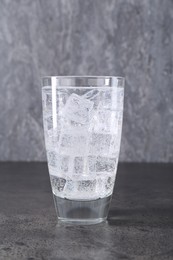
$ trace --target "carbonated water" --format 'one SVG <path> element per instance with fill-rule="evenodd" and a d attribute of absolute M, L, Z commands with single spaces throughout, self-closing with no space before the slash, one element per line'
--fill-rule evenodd
<path fill-rule="evenodd" d="M 110 200 L 113 190 L 118 161 L 122 121 L 122 108 L 117 105 L 117 99 L 122 97 L 122 93 L 117 89 L 114 90 L 105 88 L 86 90 L 82 87 L 82 92 L 75 93 L 61 89 L 57 90 L 56 106 L 57 110 L 53 111 L 52 103 L 51 88 L 43 88 L 44 121 L 45 137 L 47 152 L 48 164 L 52 189 L 59 213 L 62 219 L 67 217 L 67 215 L 71 213 L 70 217 L 75 219 L 77 215 L 81 217 L 95 219 L 96 211 L 98 219 L 102 215 Z M 66 210 L 62 212 L 65 204 Z"/>

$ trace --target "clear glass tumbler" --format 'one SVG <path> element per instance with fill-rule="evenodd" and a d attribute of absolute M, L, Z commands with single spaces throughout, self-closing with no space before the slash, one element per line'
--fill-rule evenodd
<path fill-rule="evenodd" d="M 123 115 L 124 81 L 123 77 L 97 76 L 51 76 L 42 78 L 42 85 L 43 115 L 45 139 L 50 178 L 55 205 L 58 219 L 64 222 L 76 224 L 95 224 L 106 220 L 113 191 L 116 174 L 119 155 Z"/>

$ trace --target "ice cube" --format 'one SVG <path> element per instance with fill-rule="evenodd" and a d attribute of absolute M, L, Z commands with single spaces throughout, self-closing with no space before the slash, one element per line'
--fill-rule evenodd
<path fill-rule="evenodd" d="M 113 111 L 117 110 L 117 89 L 119 88 L 111 88 L 109 92 L 108 90 L 102 92 L 102 94 L 100 98 L 100 103 L 99 101 L 98 109 L 108 109 Z"/>
<path fill-rule="evenodd" d="M 59 195 L 64 189 L 66 182 L 67 181 L 63 178 L 50 175 L 50 179 L 53 193 L 57 196 L 59 196 Z"/>
<path fill-rule="evenodd" d="M 116 168 L 116 159 L 114 158 L 101 157 L 97 157 L 96 164 L 96 172 L 103 172 L 107 173 L 110 172 L 114 173 Z"/>
<path fill-rule="evenodd" d="M 85 193 L 85 192 L 90 193 L 88 192 L 93 192 L 96 188 L 96 179 L 92 179 L 90 180 L 82 180 L 78 182 L 78 191 Z"/>
<path fill-rule="evenodd" d="M 59 159 L 57 163 L 59 165 L 58 169 L 59 168 L 61 172 L 65 173 L 69 172 L 68 171 L 69 157 L 67 156 L 59 156 Z"/>
<path fill-rule="evenodd" d="M 82 174 L 84 170 L 84 158 L 82 157 L 75 157 L 74 160 L 74 166 L 73 173 L 76 174 Z"/>
<path fill-rule="evenodd" d="M 47 155 L 48 165 L 54 167 L 58 166 L 57 165 L 57 156 L 56 152 L 52 151 L 47 151 Z"/>
<path fill-rule="evenodd" d="M 80 178 L 78 179 L 73 178 L 73 180 L 67 179 L 66 182 L 63 192 L 63 197 L 70 199 L 78 200 L 83 199 L 90 199 L 97 196 L 96 193 L 96 187 L 97 189 L 96 182 L 97 184 L 96 179 L 83 179 L 81 180 Z"/>
<path fill-rule="evenodd" d="M 89 170 L 91 173 L 94 172 L 98 174 L 99 173 L 115 173 L 117 162 L 116 158 L 112 158 L 97 156 L 99 157 L 91 156 L 93 157 L 89 157 Z"/>
<path fill-rule="evenodd" d="M 100 198 L 106 197 L 111 195 L 113 191 L 114 184 L 115 178 L 115 176 L 110 176 L 106 177 L 101 177 L 97 178 L 97 191 L 99 195 Z"/>
<path fill-rule="evenodd" d="M 113 189 L 115 178 L 113 176 L 109 176 L 106 181 L 105 186 L 106 190 L 108 191 L 112 191 Z"/>
<path fill-rule="evenodd" d="M 117 112 L 115 111 L 108 110 L 104 109 L 100 109 L 95 112 L 93 117 L 91 121 L 90 127 L 90 131 L 92 131 L 102 133 L 110 133 L 116 135 L 118 132 L 118 123 Z"/>
<path fill-rule="evenodd" d="M 45 141 L 47 150 L 51 150 L 57 147 L 57 146 L 59 142 L 60 135 L 60 131 L 57 129 L 51 129 L 45 132 Z"/>
<path fill-rule="evenodd" d="M 113 111 L 121 110 L 122 112 L 123 108 L 124 94 L 124 89 L 120 87 L 117 87 L 113 88 L 109 91 L 103 91 L 101 97 L 100 95 L 100 99 L 99 106 L 97 107 L 104 109 L 109 109 Z"/>
<path fill-rule="evenodd" d="M 91 116 L 91 113 L 93 108 L 94 102 L 84 98 L 83 97 L 73 93 L 68 99 L 66 103 L 65 107 L 63 111 L 63 116 L 67 118 L 72 121 L 82 124 L 88 124 Z"/>
<path fill-rule="evenodd" d="M 109 157 L 114 157 L 117 153 L 118 148 L 117 145 L 117 137 L 116 135 L 106 134 L 94 133 L 90 135 L 89 146 L 89 154 L 91 155 L 95 155 Z"/>
<path fill-rule="evenodd" d="M 66 184 L 64 188 L 63 196 L 66 198 L 70 198 L 68 199 L 72 198 L 73 195 L 76 191 L 76 182 L 70 179 L 66 179 Z"/>
<path fill-rule="evenodd" d="M 42 102 L 43 100 L 43 105 L 44 111 L 48 113 L 50 110 L 51 112 L 52 106 L 52 96 L 51 91 L 48 93 L 43 93 L 43 98 Z"/>
<path fill-rule="evenodd" d="M 88 170 L 90 174 L 95 172 L 96 166 L 95 168 L 96 162 L 96 156 L 88 156 Z"/>
<path fill-rule="evenodd" d="M 68 93 L 67 89 L 64 88 L 58 89 L 54 92 L 54 91 L 50 86 L 50 89 L 46 91 L 43 91 L 43 104 L 44 112 L 48 113 L 51 112 L 52 112 L 53 104 L 55 102 L 57 110 L 57 111 L 61 111 L 62 107 L 63 109 L 64 104 L 68 97 Z"/>
<path fill-rule="evenodd" d="M 75 181 L 71 180 L 72 179 L 67 179 L 66 183 L 65 192 L 67 193 L 76 191 L 75 190 L 76 184 L 75 186 Z"/>
<path fill-rule="evenodd" d="M 52 113 L 49 113 L 48 115 L 44 117 L 44 124 L 45 134 L 48 131 L 54 129 L 52 130 L 56 130 L 60 131 L 62 128 L 67 127 L 69 126 L 68 122 L 65 118 L 58 114 L 56 115 L 54 119 L 53 118 Z M 53 119 L 55 122 L 56 126 L 57 127 L 53 129 Z"/>
<path fill-rule="evenodd" d="M 81 96 L 86 99 L 86 98 L 91 100 L 92 99 L 93 99 L 99 95 L 100 93 L 101 92 L 96 89 L 93 89 L 88 91 L 83 95 Z"/>
<path fill-rule="evenodd" d="M 67 154 L 73 156 L 79 156 L 83 155 L 87 152 L 88 134 L 84 132 L 79 132 L 75 131 L 77 132 L 62 132 L 61 135 L 59 143 L 59 148 L 58 148 L 60 153 L 63 154 Z"/>
<path fill-rule="evenodd" d="M 49 168 L 50 174 L 57 175 L 61 175 L 62 173 L 66 173 L 68 172 L 69 164 L 69 157 L 67 156 L 63 156 L 58 154 L 54 151 L 48 151 L 47 154 Z M 54 169 L 51 168 L 53 167 Z"/>
<path fill-rule="evenodd" d="M 50 114 L 49 116 L 45 118 L 44 123 L 46 131 L 47 131 L 53 128 L 53 122 L 52 117 Z"/>

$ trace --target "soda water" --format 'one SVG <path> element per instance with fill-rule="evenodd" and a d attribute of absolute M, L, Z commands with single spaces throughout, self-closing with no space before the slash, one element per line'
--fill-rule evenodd
<path fill-rule="evenodd" d="M 85 223 L 88 219 L 93 220 L 97 223 L 101 219 L 106 218 L 108 208 L 113 190 L 117 168 L 119 154 L 122 122 L 123 106 L 123 89 L 119 88 L 103 87 L 80 87 L 76 88 L 64 87 L 59 87 L 56 89 L 55 96 L 53 96 L 51 87 L 43 87 L 43 113 L 45 136 L 49 173 L 55 204 L 61 219 L 62 220 L 67 218 L 71 221 L 78 219 Z"/>

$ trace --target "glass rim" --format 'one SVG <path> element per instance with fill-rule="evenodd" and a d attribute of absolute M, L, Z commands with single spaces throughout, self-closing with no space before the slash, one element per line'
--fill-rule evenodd
<path fill-rule="evenodd" d="M 116 85 L 118 87 L 124 87 L 124 84 L 125 78 L 120 76 L 95 76 L 91 75 L 85 76 L 77 76 L 71 75 L 73 76 L 43 76 L 41 77 L 42 81 L 42 87 L 47 87 L 52 85 L 53 83 L 59 86 L 70 87 L 88 87 L 90 88 L 92 86 L 101 88 L 108 87 L 112 87 Z"/>

